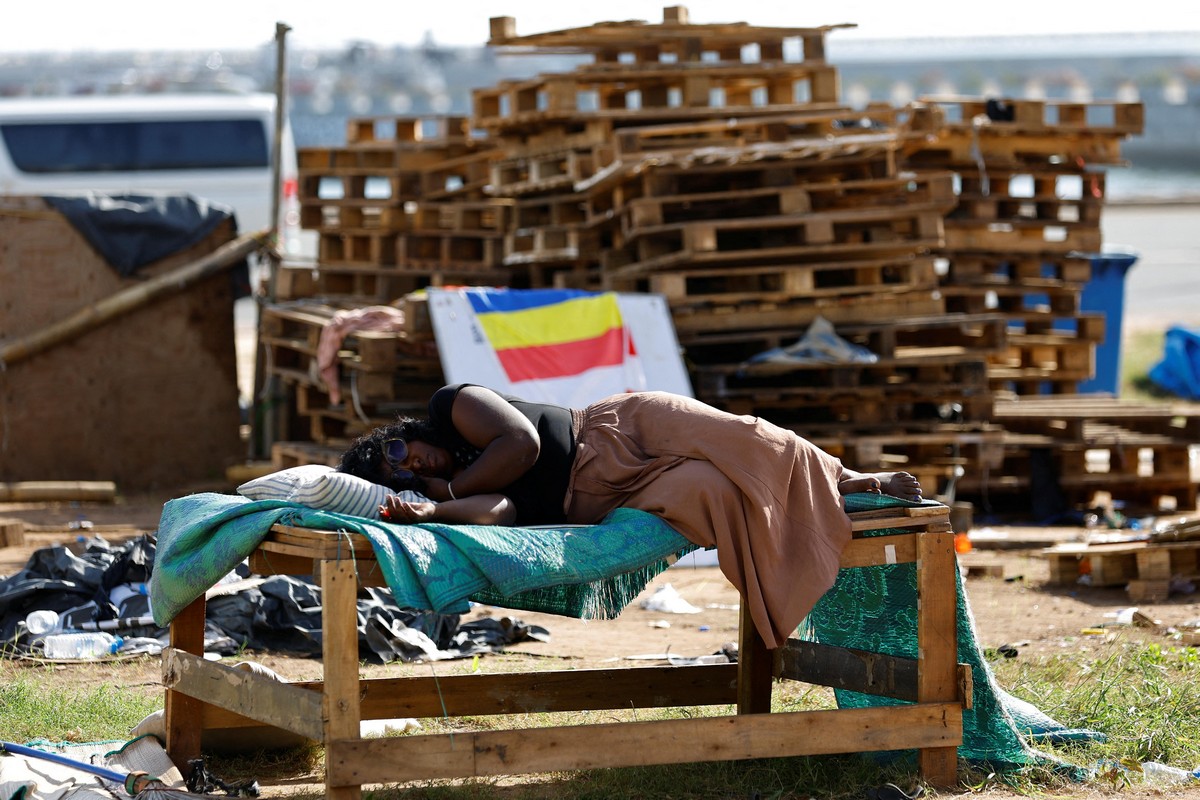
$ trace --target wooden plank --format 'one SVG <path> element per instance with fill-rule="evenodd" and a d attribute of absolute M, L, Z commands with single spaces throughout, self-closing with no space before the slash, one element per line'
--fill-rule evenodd
<path fill-rule="evenodd" d="M 359 681 L 360 711 L 363 719 L 432 718 L 639 708 L 657 708 L 736 704 L 737 664 L 716 664 L 710 665 L 634 667 L 518 673 L 425 676 L 364 679 Z M 239 727 L 252 723 L 234 712 L 206 706 L 205 728 Z M 292 682 L 295 687 L 319 693 L 324 689 L 321 681 Z"/>
<path fill-rule="evenodd" d="M 909 706 L 746 715 L 485 732 L 475 732 L 334 742 L 327 749 L 326 762 L 332 784 L 342 785 L 614 767 L 894 750 L 915 747 L 945 747 L 952 751 L 961 743 L 961 707 L 956 703 L 933 703 Z"/>
<path fill-rule="evenodd" d="M 164 684 L 169 690 L 228 709 L 237 709 L 241 716 L 315 740 L 320 740 L 322 732 L 320 721 L 321 697 L 318 693 L 281 682 L 270 677 L 216 663 L 179 649 L 168 648 L 163 651 Z M 197 731 L 201 730 L 193 717 L 185 722 Z"/>
<path fill-rule="evenodd" d="M 852 540 L 842 552 L 840 565 L 842 569 L 849 568 L 911 562 L 916 561 L 916 546 L 911 535 L 900 534 L 898 535 L 870 537 Z"/>
<path fill-rule="evenodd" d="M 55 480 L 53 481 L 28 481 L 0 482 L 0 502 L 43 502 L 66 501 L 113 502 L 116 497 L 116 484 L 112 481 L 85 481 Z"/>
<path fill-rule="evenodd" d="M 777 677 L 916 703 L 918 694 L 918 662 L 914 659 L 828 645 L 796 639 L 790 639 L 776 654 L 776 677 Z"/>

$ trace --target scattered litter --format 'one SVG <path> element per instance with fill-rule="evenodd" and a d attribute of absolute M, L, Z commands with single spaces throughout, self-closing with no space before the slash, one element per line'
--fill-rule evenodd
<path fill-rule="evenodd" d="M 1131 785 L 1135 783 L 1156 786 L 1176 786 L 1190 783 L 1200 778 L 1200 769 L 1187 770 L 1152 761 L 1139 763 L 1124 759 L 1120 761 L 1103 760 L 1096 763 L 1090 770 L 1093 777 L 1109 781 L 1116 787 L 1119 783 Z"/>
<path fill-rule="evenodd" d="M 672 584 L 668 583 L 656 590 L 650 598 L 641 602 L 640 607 L 646 610 L 664 613 L 687 614 L 701 613 L 701 609 L 694 606 L 682 598 L 674 588 Z"/>
<path fill-rule="evenodd" d="M 1129 625 L 1157 630 L 1162 624 L 1160 620 L 1155 620 L 1148 615 L 1138 609 L 1138 607 L 1129 607 L 1105 614 L 1106 617 L 1114 617 L 1116 625 Z"/>
<path fill-rule="evenodd" d="M 989 527 L 973 529 L 969 532 L 969 539 L 973 545 L 986 542 L 997 541 L 1006 541 L 1011 537 L 1007 531 L 998 531 Z"/>
<path fill-rule="evenodd" d="M 374 736 L 382 737 L 399 733 L 408 733 L 421 730 L 422 726 L 419 721 L 413 718 L 396 718 L 383 720 L 362 720 L 360 724 L 360 736 L 364 738 Z"/>
<path fill-rule="evenodd" d="M 717 654 L 689 657 L 669 656 L 668 661 L 672 666 L 689 666 L 719 664 L 730 663 L 730 659 L 723 653 L 717 653 Z"/>
<path fill-rule="evenodd" d="M 657 619 L 659 620 L 654 620 L 649 623 L 649 627 L 659 629 L 667 629 L 671 627 L 671 623 L 667 620 Z"/>

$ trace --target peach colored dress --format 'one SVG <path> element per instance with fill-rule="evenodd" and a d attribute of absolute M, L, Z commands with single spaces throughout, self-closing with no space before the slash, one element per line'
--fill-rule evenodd
<path fill-rule="evenodd" d="M 781 646 L 835 580 L 841 552 L 850 539 L 851 528 L 838 487 L 841 462 L 790 431 L 757 417 L 732 415 L 692 399 L 667 393 L 647 392 L 612 396 L 581 411 L 577 449 L 564 508 L 571 523 L 594 523 L 615 507 L 632 507 L 659 515 L 695 544 L 717 548 L 719 567 L 740 593 L 760 634 L 770 649 Z"/>

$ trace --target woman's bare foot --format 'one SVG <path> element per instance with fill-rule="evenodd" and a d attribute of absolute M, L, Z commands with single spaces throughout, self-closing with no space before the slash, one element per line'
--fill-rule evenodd
<path fill-rule="evenodd" d="M 838 488 L 840 493 L 844 495 L 862 492 L 884 494 L 911 501 L 920 501 L 922 497 L 921 487 L 918 480 L 908 472 L 892 472 L 860 473 L 844 468 Z"/>

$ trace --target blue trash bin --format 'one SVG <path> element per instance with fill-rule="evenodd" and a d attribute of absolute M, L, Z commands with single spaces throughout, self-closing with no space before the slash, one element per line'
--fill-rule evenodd
<path fill-rule="evenodd" d="M 1122 333 L 1125 281 L 1126 273 L 1138 259 L 1137 253 L 1113 249 L 1096 254 L 1088 254 L 1092 268 L 1091 279 L 1085 284 L 1081 298 L 1081 309 L 1085 312 L 1102 312 L 1105 316 L 1105 337 L 1103 342 L 1097 345 L 1095 356 L 1095 373 L 1091 379 L 1080 383 L 1078 388 L 1080 392 L 1104 392 L 1118 395 L 1120 386 Z"/>

